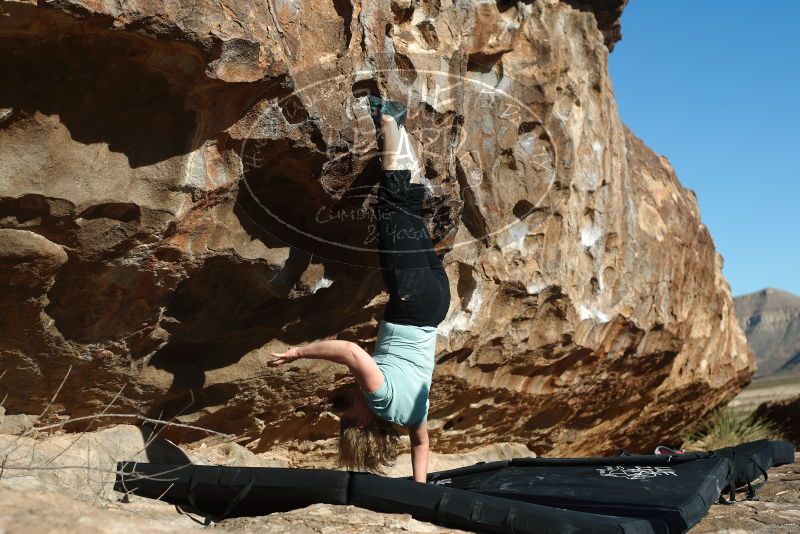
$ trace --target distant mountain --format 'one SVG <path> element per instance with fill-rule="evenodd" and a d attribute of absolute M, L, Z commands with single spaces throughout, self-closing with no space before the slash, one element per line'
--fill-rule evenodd
<path fill-rule="evenodd" d="M 757 377 L 779 374 L 800 373 L 800 297 L 785 291 L 770 288 L 734 298 L 737 318 L 746 335 L 749 344 L 755 355 L 758 364 Z"/>

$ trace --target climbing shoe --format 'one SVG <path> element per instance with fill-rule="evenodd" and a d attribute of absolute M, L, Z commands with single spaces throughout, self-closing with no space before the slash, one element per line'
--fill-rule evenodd
<path fill-rule="evenodd" d="M 370 113 L 374 122 L 376 127 L 380 127 L 380 114 L 392 116 L 399 126 L 405 127 L 404 124 L 407 113 L 407 109 L 405 105 L 397 101 L 388 100 L 384 100 L 378 97 L 369 94 L 367 97 L 370 109 Z"/>

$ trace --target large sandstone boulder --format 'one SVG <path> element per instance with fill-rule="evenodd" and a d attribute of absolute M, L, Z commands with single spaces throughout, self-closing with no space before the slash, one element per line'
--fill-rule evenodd
<path fill-rule="evenodd" d="M 0 395 L 9 414 L 39 413 L 68 376 L 49 413 L 79 417 L 109 409 L 177 420 L 235 435 L 254 452 L 289 446 L 302 453 L 329 451 L 338 422 L 330 401 L 349 380 L 341 367 L 306 361 L 274 370 L 263 365 L 268 352 L 328 336 L 352 340 L 371 350 L 387 296 L 379 273 L 371 212 L 380 170 L 364 96 L 370 90 L 408 103 L 408 127 L 424 164 L 429 191 L 424 215 L 450 278 L 453 302 L 440 328 L 430 414 L 435 450 L 462 452 L 499 441 L 523 442 L 540 454 L 584 454 L 649 448 L 734 395 L 755 371 L 710 234 L 701 222 L 694 194 L 681 186 L 667 160 L 653 153 L 620 123 L 607 70 L 608 48 L 619 35 L 618 16 L 624 2 L 453 2 L 273 0 L 269 1 L 0 1 L 0 360 Z M 172 440 L 193 440 L 203 433 L 172 431 Z"/>

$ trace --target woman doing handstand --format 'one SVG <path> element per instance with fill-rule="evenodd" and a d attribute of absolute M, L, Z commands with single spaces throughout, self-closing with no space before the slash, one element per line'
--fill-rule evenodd
<path fill-rule="evenodd" d="M 421 183 L 421 171 L 404 126 L 406 108 L 401 103 L 368 96 L 368 100 L 382 154 L 382 173 L 377 202 L 373 211 L 378 223 L 380 266 L 390 297 L 379 327 L 373 356 L 354 343 L 342 340 L 323 340 L 275 354 L 269 365 L 276 366 L 302 358 L 323 359 L 346 365 L 360 388 L 340 420 L 339 456 L 341 465 L 356 470 L 378 471 L 396 459 L 398 436 L 392 424 L 408 428 L 411 446 L 413 478 L 419 482 L 426 482 L 429 446 L 427 429 L 428 397 L 433 372 L 437 325 L 446 317 L 450 301 L 449 281 L 420 214 L 426 186 Z"/>

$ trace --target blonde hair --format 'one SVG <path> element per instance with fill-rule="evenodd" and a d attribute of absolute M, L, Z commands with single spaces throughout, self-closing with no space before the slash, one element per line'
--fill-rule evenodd
<path fill-rule="evenodd" d="M 399 434 L 392 424 L 376 416 L 366 427 L 359 427 L 355 418 L 342 417 L 340 421 L 339 456 L 339 466 L 350 470 L 383 473 L 385 468 L 393 464 L 397 457 L 398 449 Z"/>

